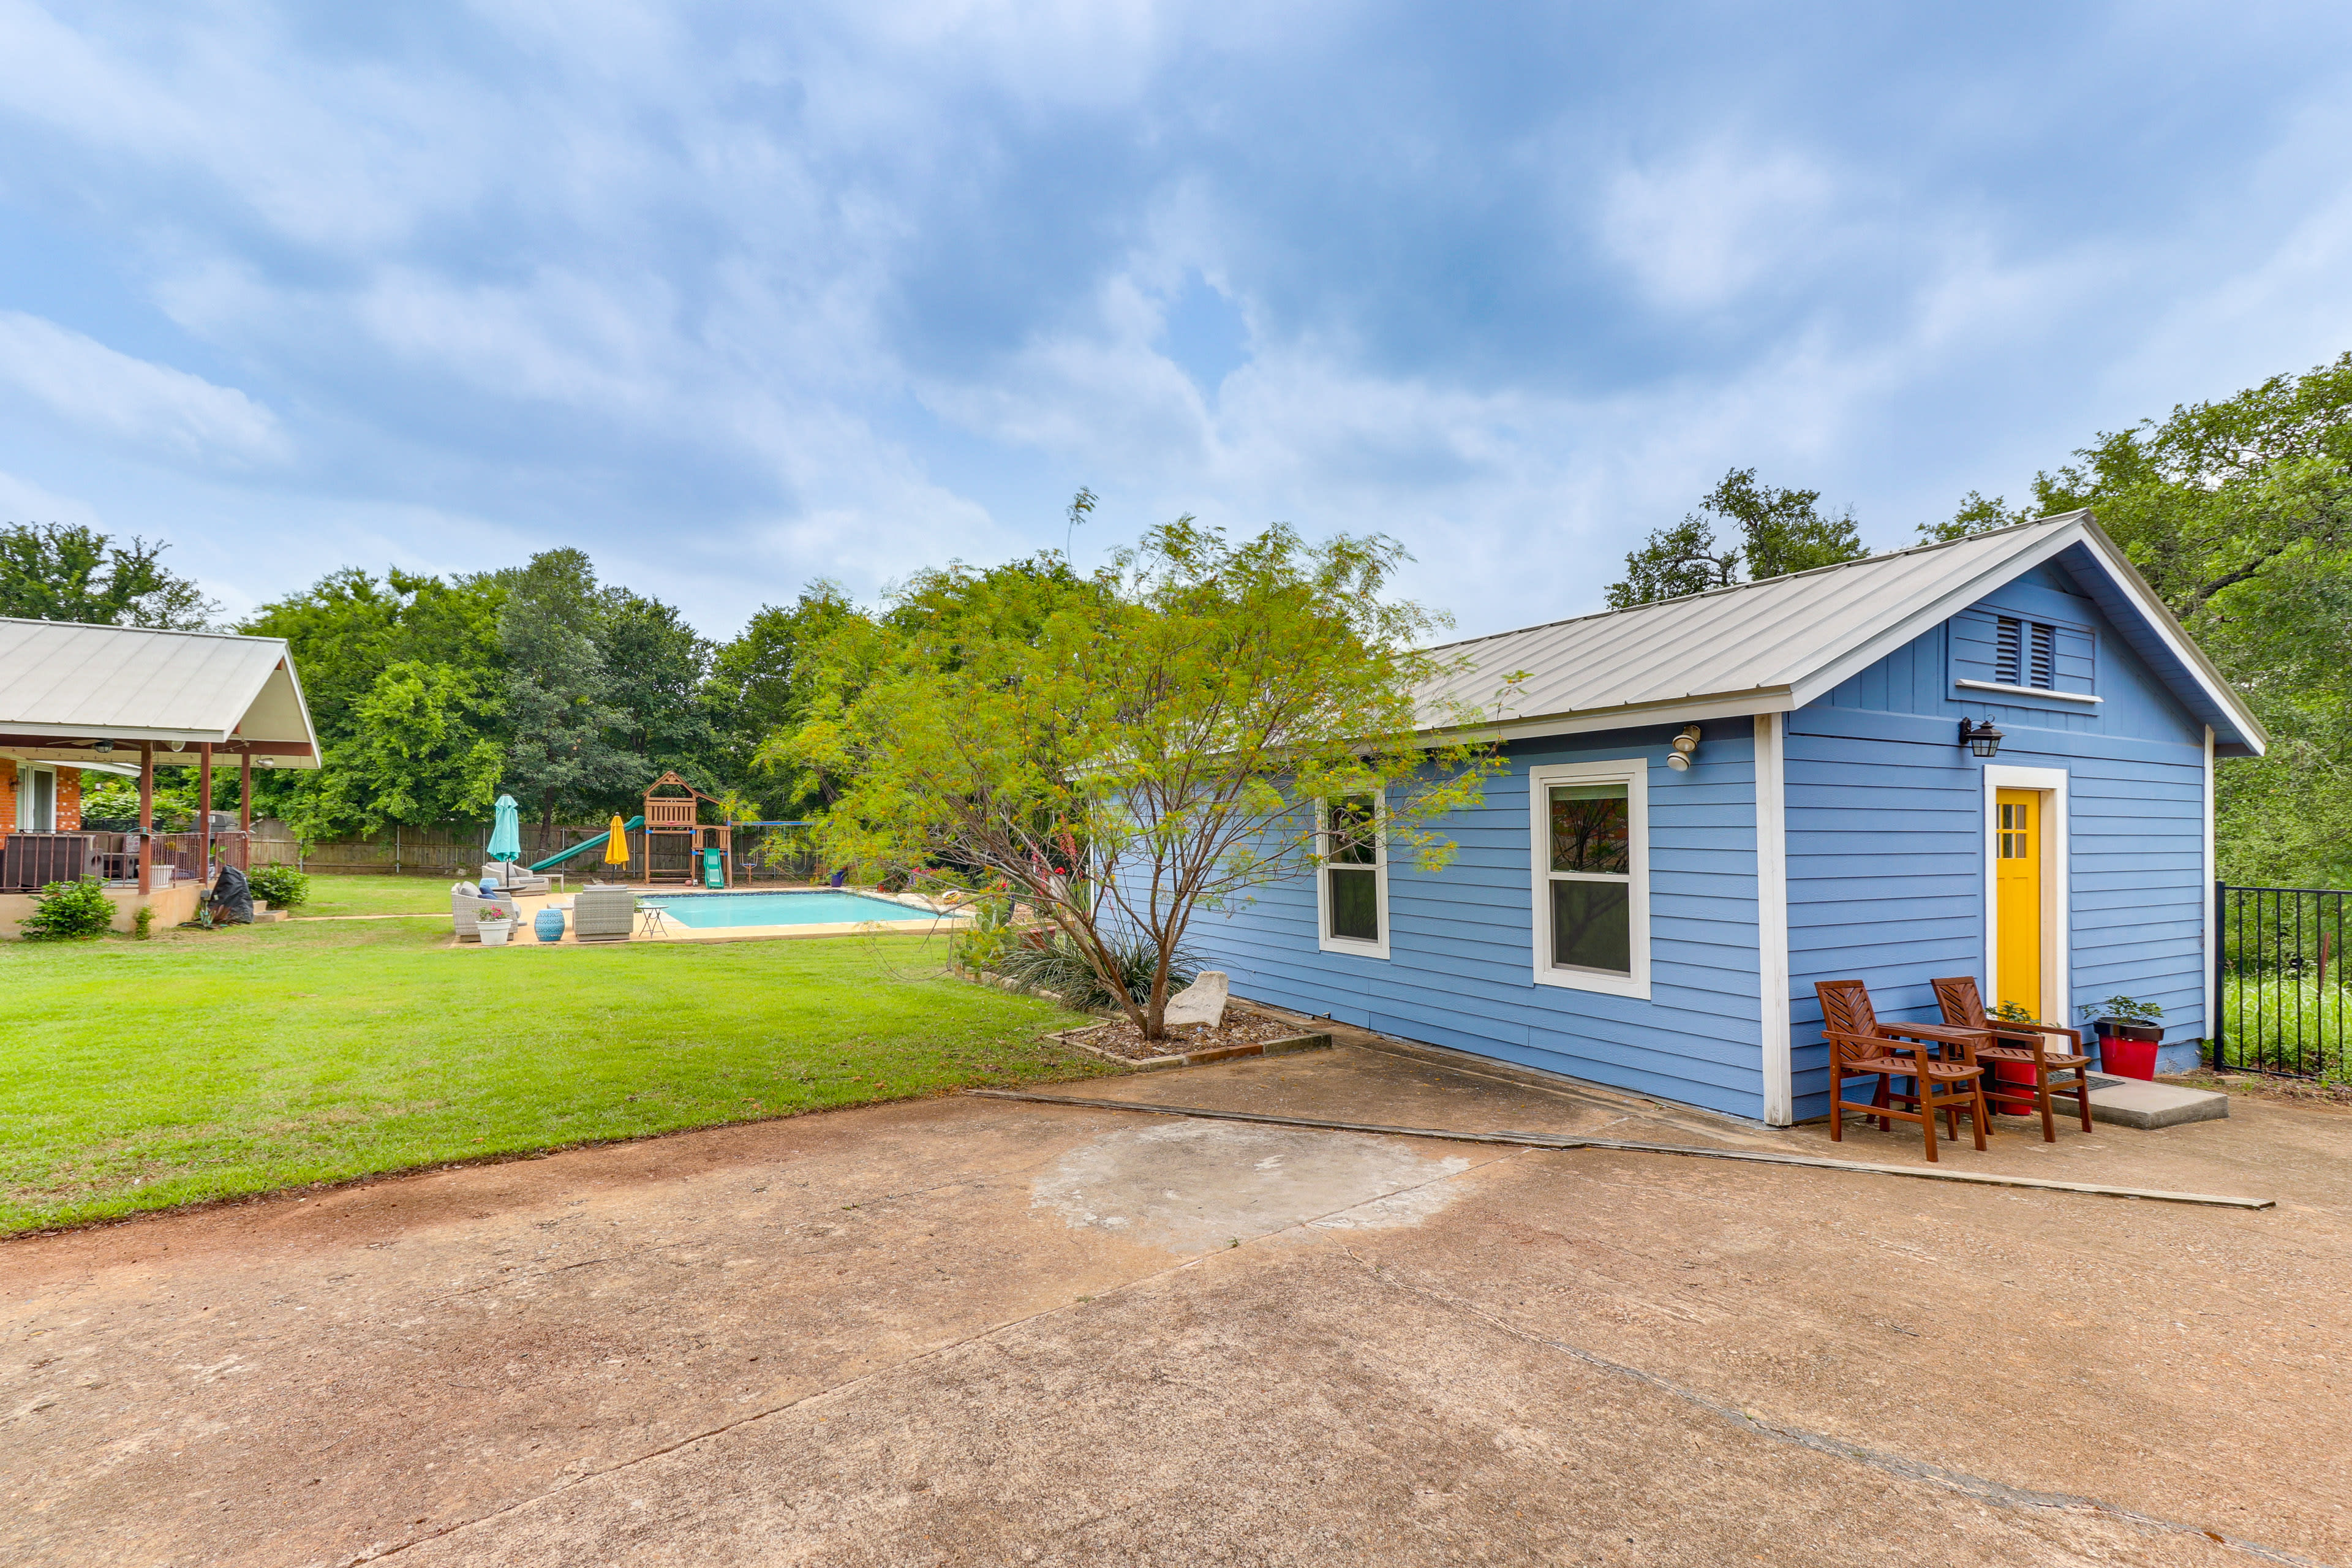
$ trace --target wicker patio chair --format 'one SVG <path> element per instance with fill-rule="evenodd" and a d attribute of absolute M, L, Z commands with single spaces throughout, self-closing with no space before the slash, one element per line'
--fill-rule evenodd
<path fill-rule="evenodd" d="M 2039 1110 L 2045 1142 L 2055 1142 L 2053 1097 L 2073 1097 L 2083 1131 L 2094 1131 L 2088 1100 L 2090 1057 L 2082 1051 L 2080 1032 L 2062 1026 L 1987 1018 L 1975 978 L 1960 976 L 1931 981 L 1946 1024 L 1987 1031 L 1993 1042 L 1978 1049 L 1978 1059 L 1992 1069 L 1984 1083 L 1984 1095 L 1992 1102 L 2015 1105 L 2027 1113 Z M 2032 1088 L 2000 1080 L 1996 1064 L 2027 1067 L 2032 1071 Z M 2065 1037 L 2067 1049 L 2053 1050 L 2053 1036 Z"/>
<path fill-rule="evenodd" d="M 1912 1120 L 1921 1124 L 1927 1159 L 1938 1160 L 1936 1118 L 1943 1114 L 1951 1136 L 1958 1139 L 1957 1119 L 1963 1110 L 1969 1113 L 1977 1151 L 1986 1148 L 1987 1117 L 1976 1051 L 1987 1032 L 1935 1025 L 1883 1024 L 1877 1020 L 1864 983 L 1851 980 L 1816 983 L 1831 1053 L 1832 1139 L 1842 1141 L 1845 1111 L 1855 1109 L 1885 1124 L 1889 1119 Z M 1845 1080 L 1856 1077 L 1875 1079 L 1878 1088 L 1872 1102 L 1848 1102 L 1843 1098 Z M 1947 1059 L 1946 1049 L 1958 1050 L 1959 1060 Z M 1897 1080 L 1914 1084 L 1910 1091 L 1895 1088 Z M 1897 1100 L 1912 1109 L 1897 1109 Z"/>
<path fill-rule="evenodd" d="M 520 907 L 510 901 L 499 899 L 484 899 L 478 895 L 452 891 L 451 899 L 453 923 L 457 938 L 460 942 L 478 942 L 480 939 L 478 921 L 485 915 L 502 913 L 511 920 L 520 920 Z"/>
<path fill-rule="evenodd" d="M 637 895 L 634 889 L 617 886 L 592 885 L 582 889 L 572 899 L 572 929 L 575 939 L 581 942 L 628 941 L 634 931 Z"/>

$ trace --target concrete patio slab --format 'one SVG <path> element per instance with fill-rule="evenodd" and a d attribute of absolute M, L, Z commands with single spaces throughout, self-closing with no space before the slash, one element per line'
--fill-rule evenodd
<path fill-rule="evenodd" d="M 2090 1102 L 2092 1120 L 2141 1130 L 2157 1130 L 2193 1122 L 2226 1119 L 2230 1114 L 2230 1097 L 2221 1092 L 2153 1081 L 2094 1076 Z"/>
<path fill-rule="evenodd" d="M 0 1561 L 50 1564 L 604 1563 L 2200 1563 L 2352 1561 L 2352 1115 L 2264 1103 L 2158 1138 L 2009 1135 L 1948 1159 L 2077 1179 L 2277 1194 L 2279 1208 L 2250 1214 L 1590 1151 L 1534 1151 L 958 1099 L 807 1116 L 0 1244 Z M 1348 1047 L 1087 1085 L 1087 1093 L 1471 1131 L 1516 1128 L 1916 1161 L 1899 1135 L 1762 1130 Z"/>

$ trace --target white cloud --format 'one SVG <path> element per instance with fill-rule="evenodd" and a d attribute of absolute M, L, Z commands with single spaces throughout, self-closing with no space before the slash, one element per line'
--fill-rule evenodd
<path fill-rule="evenodd" d="M 278 463 L 289 457 L 289 446 L 273 413 L 241 392 L 179 370 L 135 358 L 41 318 L 17 311 L 0 310 L 0 385 L 11 386 L 76 428 L 158 457 L 245 464 Z"/>
<path fill-rule="evenodd" d="M 1717 310 L 1730 304 L 1778 268 L 1822 245 L 1824 229 L 1834 222 L 1838 183 L 1812 159 L 1788 149 L 1765 149 L 1726 138 L 1679 152 L 1668 161 L 1619 170 L 1606 184 L 1601 208 L 1601 242 L 1653 302 L 1675 310 Z"/>
<path fill-rule="evenodd" d="M 2048 29 L 1971 63 L 1854 38 L 1757 58 L 1633 11 L 1599 24 L 1558 9 L 1503 21 L 1518 58 L 1465 51 L 1456 22 L 1322 0 L 1281 7 L 995 0 L 667 8 L 620 0 L 497 0 L 383 16 L 242 1 L 166 13 L 110 0 L 67 7 L 0 0 L 0 195 L 120 269 L 98 287 L 16 298 L 131 296 L 255 377 L 276 405 L 104 347 L 103 316 L 0 316 L 0 395 L 103 439 L 77 457 L 39 421 L 0 422 L 0 463 L 132 529 L 222 539 L 207 571 L 267 596 L 342 560 L 467 570 L 563 542 L 718 629 L 821 573 L 864 592 L 950 554 L 982 560 L 1062 541 L 1058 501 L 1083 482 L 1107 500 L 1079 551 L 1185 509 L 1228 525 L 1390 531 L 1418 552 L 1413 587 L 1476 629 L 1592 608 L 1625 549 L 1736 464 L 1825 490 L 1884 544 L 1965 488 L 2011 488 L 2099 426 L 2310 362 L 2352 332 L 2343 120 L 2307 75 L 2275 70 L 2202 143 L 2266 172 L 2241 181 L 2096 161 L 2195 110 Z M 1248 361 L 1204 391 L 1161 328 L 1196 273 L 1240 316 Z M 1999 112 L 1931 111 L 1965 78 Z M 133 495 L 125 448 L 163 460 Z"/>

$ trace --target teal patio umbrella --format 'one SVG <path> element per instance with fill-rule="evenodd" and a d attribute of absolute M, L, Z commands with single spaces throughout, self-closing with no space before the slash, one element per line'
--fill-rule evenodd
<path fill-rule="evenodd" d="M 488 842 L 487 852 L 492 859 L 512 863 L 520 858 L 520 845 L 518 805 L 511 795 L 501 794 L 495 803 L 494 825 Z"/>

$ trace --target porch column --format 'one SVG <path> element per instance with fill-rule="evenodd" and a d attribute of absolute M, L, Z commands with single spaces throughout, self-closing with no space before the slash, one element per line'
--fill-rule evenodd
<path fill-rule="evenodd" d="M 137 891 L 143 896 L 152 891 L 153 805 L 153 751 L 152 742 L 142 741 L 139 794 L 140 840 L 138 856 Z"/>
<path fill-rule="evenodd" d="M 213 742 L 200 742 L 199 747 L 199 845 L 200 848 L 199 882 L 209 882 L 212 873 L 212 846 L 211 808 L 213 776 Z"/>
<path fill-rule="evenodd" d="M 252 823 L 252 756 L 247 749 L 240 755 L 240 827 L 242 836 L 240 847 L 239 869 L 249 874 Z"/>

